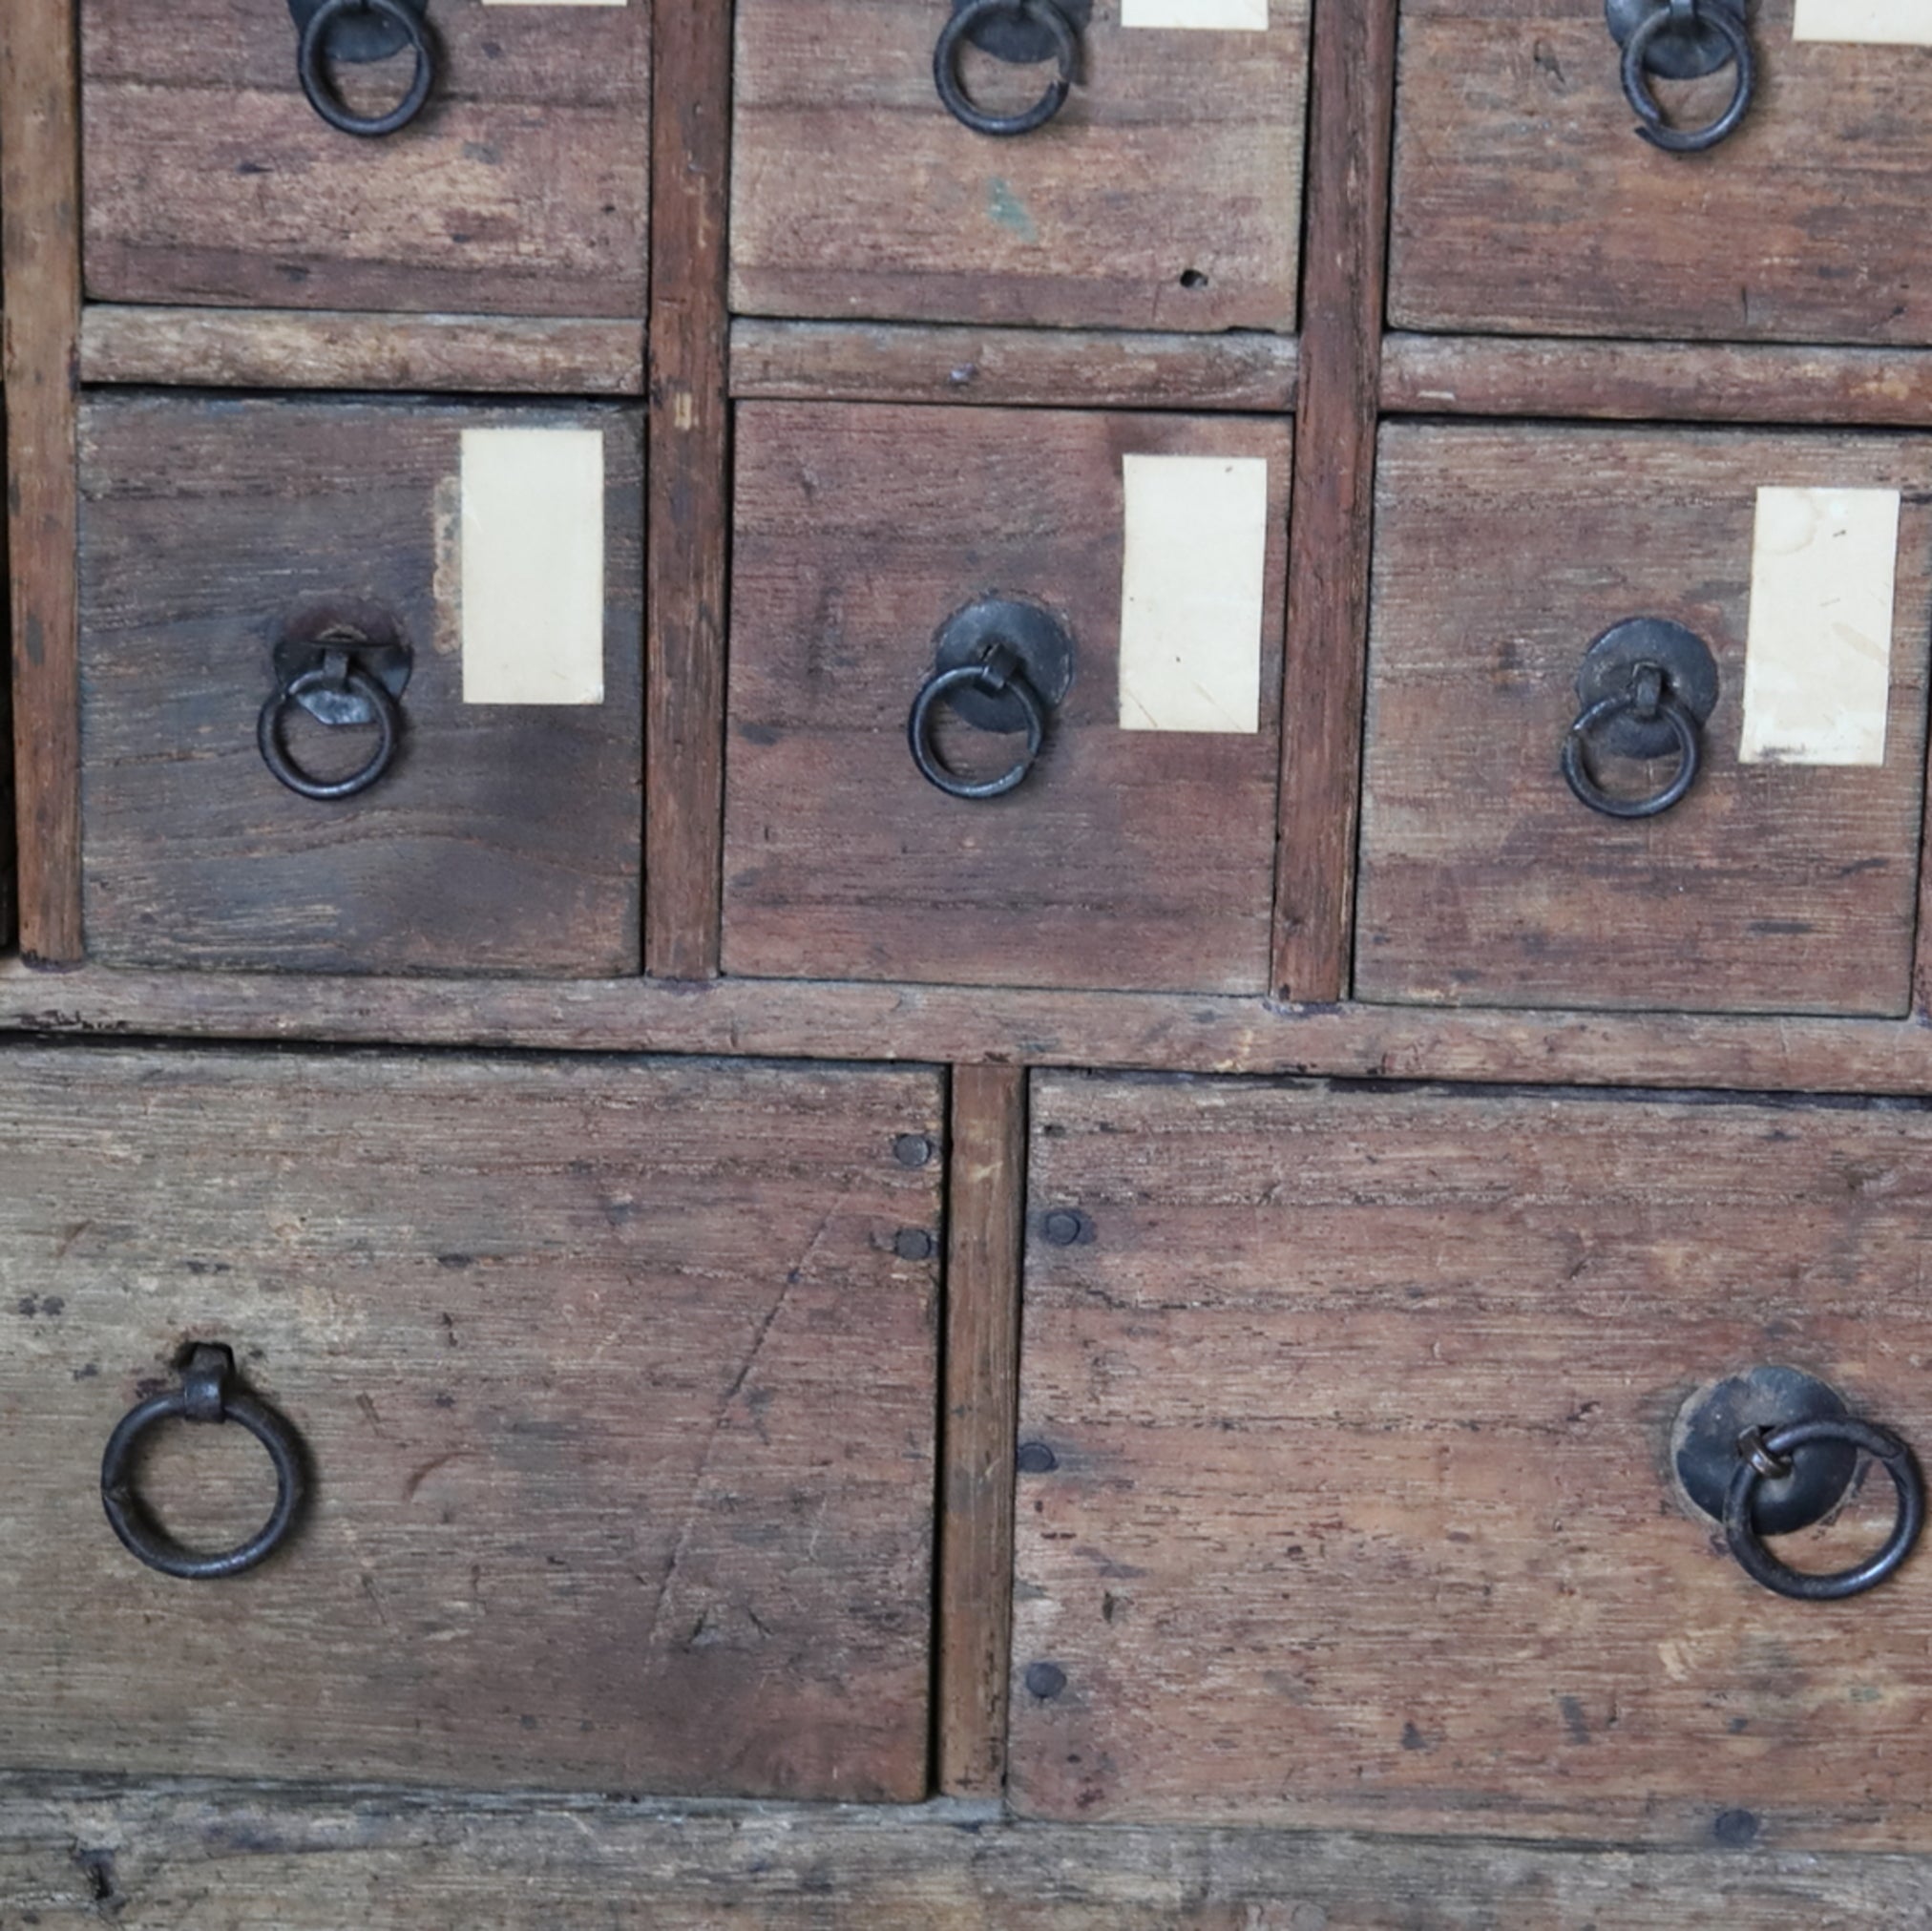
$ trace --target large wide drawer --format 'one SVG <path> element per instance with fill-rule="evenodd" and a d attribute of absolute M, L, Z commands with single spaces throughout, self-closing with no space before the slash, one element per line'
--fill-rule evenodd
<path fill-rule="evenodd" d="M 0 1298 L 10 1340 L 0 1371 L 0 1568 L 8 1578 L 10 1636 L 0 1672 L 0 1735 L 10 1763 L 135 1772 L 342 1776 L 860 1799 L 918 1797 L 926 1772 L 942 1082 L 934 1072 L 669 1061 L 74 1049 L 0 1054 L 0 1117 L 10 1180 L 0 1205 Z M 137 1398 L 175 1389 L 195 1344 L 230 1348 L 240 1387 L 293 1426 L 310 1490 L 285 1544 L 258 1566 L 219 1580 L 180 1580 L 142 1565 L 109 1531 L 99 1473 L 110 1434 Z M 270 1463 L 236 1421 L 156 1425 L 135 1492 L 178 1539 L 205 1552 L 236 1543 L 269 1513 Z"/>

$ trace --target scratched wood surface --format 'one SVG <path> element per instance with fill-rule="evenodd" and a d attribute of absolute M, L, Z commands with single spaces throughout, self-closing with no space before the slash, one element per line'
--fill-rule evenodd
<path fill-rule="evenodd" d="M 1932 281 L 1916 235 L 1932 171 L 1922 130 L 1932 112 L 1932 66 L 1922 48 L 1793 42 L 1794 0 L 1755 0 L 1750 21 L 1759 74 L 1756 99 L 1738 133 L 1703 156 L 1674 157 L 1637 138 L 1602 8 L 1535 0 L 1403 0 L 1389 318 L 1401 328 L 1803 342 L 1922 344 L 1932 340 Z M 1683 126 L 1711 121 L 1731 98 L 1732 69 L 1696 82 L 1660 84 L 1658 93 Z"/>
<path fill-rule="evenodd" d="M 925 1791 L 941 1161 L 914 1169 L 893 1157 L 899 1135 L 944 1138 L 941 1081 L 933 1072 L 637 1060 L 317 1056 L 20 1047 L 5 1054 L 0 1112 L 11 1180 L 0 1207 L 0 1448 L 10 1473 L 0 1526 L 10 1630 L 0 1676 L 0 1733 L 10 1765 L 346 1777 L 852 1799 L 914 1798 Z M 109 1430 L 190 1339 L 230 1343 L 248 1383 L 299 1428 L 317 1474 L 313 1510 L 291 1548 L 242 1578 L 196 1585 L 160 1578 L 122 1552 L 102 1516 L 96 1472 Z M 252 1527 L 266 1512 L 266 1467 L 226 1430 L 176 1428 L 143 1479 L 164 1520 L 205 1545 Z"/>
<path fill-rule="evenodd" d="M 1909 1004 L 1924 750 L 1927 633 L 1932 626 L 1932 442 L 1903 437 L 1402 425 L 1383 430 L 1378 471 L 1354 988 L 1360 998 L 1548 1006 L 1899 1014 Z M 1738 763 L 1756 491 L 1762 484 L 1900 489 L 1903 492 L 1883 767 Z M 1673 618 L 1704 638 L 1719 663 L 1721 695 L 1703 735 L 1706 768 L 1685 802 L 1651 821 L 1614 821 L 1577 803 L 1559 770 L 1563 740 L 1579 708 L 1573 681 L 1590 640 L 1623 618 Z M 1631 794 L 1667 774 L 1610 760 L 1606 782 Z"/>
<path fill-rule="evenodd" d="M 1270 0 L 1268 30 L 1221 31 L 1123 29 L 1119 0 L 1098 0 L 1081 42 L 1082 78 L 1053 122 L 1022 137 L 988 137 L 966 129 L 940 103 L 933 77 L 934 46 L 948 11 L 938 0 L 741 0 L 737 13 L 732 208 L 732 307 L 745 313 L 1187 330 L 1294 327 L 1309 12 L 1305 0 Z M 969 51 L 962 67 L 971 95 L 994 112 L 1014 113 L 1039 97 L 1050 70 L 1015 67 Z"/>
<path fill-rule="evenodd" d="M 1932 1116 L 1916 1106 L 1337 1088 L 1049 1074 L 1035 1077 L 1018 1462 L 1039 1442 L 1056 1465 L 1019 1478 L 1010 1792 L 1021 1815 L 1061 1819 L 1154 1818 L 1626 1842 L 1845 1849 L 1932 1845 L 1932 1594 L 1923 1552 L 1885 1587 L 1841 1606 L 1796 1604 L 1760 1589 L 1674 1492 L 1668 1442 L 1684 1399 L 1705 1382 L 1765 1362 L 1803 1367 L 1838 1387 L 1856 1412 L 1932 1445 L 1932 1314 L 1921 1291 Z M 1871 1473 L 1839 1520 L 1775 1545 L 1800 1567 L 1834 1568 L 1883 1539 L 1892 1491 Z M 1056 1207 L 1086 1217 L 1079 1240 L 1056 1247 L 1042 1226 Z"/>
<path fill-rule="evenodd" d="M 637 409 L 108 395 L 88 401 L 82 421 L 82 762 L 86 929 L 91 955 L 112 962 L 348 971 L 473 970 L 579 975 L 636 971 L 641 833 L 641 422 Z M 460 437 L 466 427 L 600 427 L 606 487 L 604 702 L 581 705 L 466 705 L 461 700 Z M 368 627 L 370 610 L 395 626 L 413 650 L 397 766 L 360 797 L 318 804 L 288 791 L 267 770 L 256 745 L 257 713 L 274 687 L 270 649 L 291 625 L 308 635 L 331 612 Z M 368 732 L 327 731 L 304 720 L 298 750 L 314 769 L 344 770 L 368 754 Z"/>
<path fill-rule="evenodd" d="M 162 13 L 144 0 L 84 0 L 80 8 L 86 289 L 97 301 L 640 317 L 645 305 L 649 132 L 648 9 L 643 5 L 519 8 L 438 0 L 429 16 L 440 49 L 440 73 L 424 112 L 397 134 L 369 139 L 334 131 L 307 104 L 296 76 L 296 31 L 286 7 L 249 0 L 185 0 Z M 335 64 L 339 87 L 357 113 L 381 113 L 403 96 L 410 72 L 405 55 L 370 66 Z"/>

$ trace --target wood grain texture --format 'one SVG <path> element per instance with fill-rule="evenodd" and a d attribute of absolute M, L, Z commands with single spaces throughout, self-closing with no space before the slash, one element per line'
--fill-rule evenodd
<path fill-rule="evenodd" d="M 1686 161 L 1638 140 L 1601 10 L 1538 0 L 1404 0 L 1389 319 L 1399 328 L 1771 341 L 1922 344 L 1932 340 L 1932 286 L 1912 233 L 1929 180 L 1922 129 L 1932 107 L 1932 70 L 1913 48 L 1793 43 L 1793 0 L 1763 0 L 1751 10 L 1759 72 L 1757 97 L 1739 132 L 1714 150 Z M 1684 126 L 1712 120 L 1729 99 L 1733 75 L 1731 72 L 1660 90 Z"/>
<path fill-rule="evenodd" d="M 1299 346 L 1293 340 L 1257 334 L 1205 336 L 1111 331 L 941 327 L 869 323 L 782 322 L 742 317 L 731 325 L 731 393 L 738 399 L 893 402 L 1277 412 L 1294 408 Z"/>
<path fill-rule="evenodd" d="M 637 969 L 640 829 L 641 424 L 636 409 L 109 396 L 91 398 L 83 413 L 84 765 L 88 941 L 91 955 L 116 963 L 609 975 Z M 602 430 L 605 467 L 604 702 L 587 705 L 486 705 L 462 703 L 459 476 L 465 428 L 586 427 Z M 269 650 L 287 632 L 308 635 L 331 612 L 364 624 L 372 606 L 414 651 L 397 766 L 359 798 L 317 804 L 283 788 L 256 746 L 257 713 L 275 686 Z M 339 748 L 304 719 L 298 750 L 314 768 L 345 769 L 368 753 L 366 731 Z"/>
<path fill-rule="evenodd" d="M 965 1066 L 952 1073 L 938 1587 L 936 1627 L 936 1789 L 958 1797 L 998 1795 L 1004 1778 L 1013 1545 L 1014 1463 L 1021 1249 L 1025 1198 L 1025 1073 L 1018 1067 Z"/>
<path fill-rule="evenodd" d="M 85 384 L 302 389 L 341 388 L 635 396 L 643 393 L 643 330 L 640 322 L 462 316 L 390 316 L 277 309 L 249 311 L 92 304 L 82 313 L 79 371 Z"/>
<path fill-rule="evenodd" d="M 1314 1001 L 1337 1000 L 1346 991 L 1353 903 L 1360 714 L 1368 614 L 1371 532 L 1396 31 L 1396 0 L 1355 0 L 1318 8 L 1313 50 L 1308 254 L 1298 446 L 1291 535 L 1290 599 L 1271 982 L 1280 997 Z"/>
<path fill-rule="evenodd" d="M 1365 760 L 1355 993 L 1361 997 L 1554 1006 L 1903 1013 L 1909 1001 L 1924 753 L 1926 642 L 1932 623 L 1932 442 L 1891 437 L 1395 425 L 1384 431 L 1376 508 L 1376 568 Z M 1903 490 L 1885 766 L 1867 768 L 1737 763 L 1756 488 L 1768 483 Z M 1650 821 L 1612 821 L 1577 803 L 1559 771 L 1563 739 L 1579 707 L 1573 680 L 1591 639 L 1627 617 L 1673 618 L 1706 639 L 1720 665 L 1720 700 L 1704 733 L 1705 771 L 1683 804 Z M 1642 778 L 1612 763 L 1613 784 L 1634 793 Z"/>
<path fill-rule="evenodd" d="M 88 294 L 98 301 L 641 318 L 644 313 L 650 102 L 648 10 L 642 5 L 520 9 L 452 0 L 434 9 L 440 70 L 427 108 L 409 127 L 383 138 L 361 138 L 334 131 L 306 104 L 296 75 L 296 32 L 286 10 L 243 0 L 183 0 L 163 18 L 144 0 L 81 0 Z M 382 112 L 402 96 L 410 73 L 402 57 L 371 67 L 335 66 L 339 85 L 360 113 Z"/>
<path fill-rule="evenodd" d="M 654 976 L 704 979 L 718 972 L 725 637 L 729 536 L 726 262 L 731 74 L 730 8 L 701 4 L 657 8 L 653 198 L 654 305 L 650 325 L 651 455 L 648 491 L 647 866 L 651 882 L 644 908 L 644 963 Z"/>
<path fill-rule="evenodd" d="M 740 0 L 738 14 L 732 207 L 732 307 L 751 314 L 879 318 L 1206 331 L 1294 328 L 1308 19 L 1307 0 L 1271 0 L 1267 31 L 1166 31 L 1122 29 L 1118 0 L 1097 0 L 1082 40 L 1080 83 L 1052 123 L 1017 139 L 981 136 L 953 119 L 935 94 L 932 58 L 944 10 L 897 0 Z M 969 52 L 963 67 L 970 91 L 996 112 L 1013 112 L 1039 97 L 1047 74 Z"/>
<path fill-rule="evenodd" d="M 17 900 L 13 729 L 11 693 L 12 678 L 10 656 L 10 598 L 7 556 L 8 535 L 7 519 L 0 517 L 0 951 L 12 947 L 16 937 Z M 4 464 L 6 445 L 5 395 L 0 395 L 0 464 Z M 4 315 L 0 315 L 0 339 L 4 339 Z"/>
<path fill-rule="evenodd" d="M 1517 1843 L 1451 1843 L 1281 1832 L 1013 1824 L 982 1805 L 832 1809 L 430 1796 L 404 1792 L 207 1786 L 132 1788 L 17 1778 L 0 1785 L 0 1910 L 37 1915 L 39 1931 L 96 1931 L 104 1917 L 131 1931 L 549 1931 L 561 1921 L 629 1931 L 870 1931 L 918 1925 L 948 1931 L 1702 1931 L 1725 1921 L 1760 1931 L 1922 1931 L 1932 1921 L 1932 1867 L 1901 1856 L 1590 1851 Z"/>
<path fill-rule="evenodd" d="M 1699 1385 L 1765 1361 L 1803 1367 L 1839 1388 L 1856 1412 L 1932 1441 L 1923 1360 L 1932 1333 L 1920 1284 L 1930 1115 L 1882 1104 L 1348 1090 L 1044 1076 L 1035 1079 L 1020 1434 L 1051 1447 L 1058 1468 L 1019 1479 L 1011 1793 L 1024 1816 L 1167 1818 L 1634 1842 L 1830 1849 L 1925 1846 L 1931 1618 L 1922 1555 L 1888 1586 L 1840 1606 L 1791 1603 L 1748 1580 L 1712 1523 L 1677 1501 L 1669 1445 L 1678 1409 Z M 1892 1516 L 1890 1482 L 1870 1474 L 1839 1519 L 1777 1544 L 1799 1567 L 1835 1568 L 1881 1541 Z M 1042 1209 L 1078 1206 L 1091 1238 L 1058 1248 L 1040 1235 Z"/>
<path fill-rule="evenodd" d="M 11 1765 L 420 1780 L 851 1798 L 922 1795 L 926 1767 L 938 1264 L 894 1251 L 903 1229 L 938 1233 L 939 1172 L 895 1162 L 895 1135 L 942 1132 L 941 1081 L 932 1073 L 734 1064 L 17 1048 L 5 1054 L 3 1115 L 13 1184 L 0 1211 L 0 1301 L 8 1330 L 0 1437 L 11 1474 L 0 1531 L 13 1617 L 0 1685 L 0 1732 Z M 312 1508 L 291 1545 L 261 1568 L 219 1584 L 182 1585 L 137 1566 L 103 1521 L 95 1470 L 109 1429 L 190 1339 L 228 1342 L 250 1386 L 298 1427 L 317 1473 Z M 214 1542 L 261 1518 L 265 1472 L 221 1431 L 174 1429 L 150 1458 L 143 1488 L 183 1533 Z"/>
<path fill-rule="evenodd" d="M 724 967 L 736 975 L 932 980 L 958 984 L 1260 991 L 1265 985 L 1274 828 L 1286 505 L 1292 441 L 1287 422 L 979 409 L 754 404 L 740 406 L 725 821 Z M 1259 456 L 1270 462 L 1270 523 L 1261 633 L 1261 729 L 1254 735 L 1120 730 L 1117 682 L 1123 561 L 1124 453 Z M 921 777 L 905 745 L 908 710 L 933 665 L 934 634 L 952 613 L 989 594 L 1027 596 L 1061 614 L 1076 641 L 1076 679 L 1032 774 L 1005 797 L 975 804 L 944 795 Z M 961 768 L 997 772 L 1017 741 L 962 727 L 940 745 Z"/>
<path fill-rule="evenodd" d="M 8 298 L 4 325 L 16 796 L 18 800 L 19 940 L 23 954 L 50 964 L 71 963 L 82 955 L 77 636 L 74 558 L 76 535 L 74 367 L 80 301 L 78 104 L 72 15 L 64 0 L 6 0 L 0 9 L 0 219 Z"/>

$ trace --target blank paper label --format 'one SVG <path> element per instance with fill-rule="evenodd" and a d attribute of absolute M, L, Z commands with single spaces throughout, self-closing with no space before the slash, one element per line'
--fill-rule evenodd
<path fill-rule="evenodd" d="M 1269 494 L 1268 463 L 1261 458 L 1124 456 L 1124 534 L 1118 714 L 1123 729 L 1186 732 L 1255 733 L 1260 729 L 1260 664 Z"/>
<path fill-rule="evenodd" d="M 1932 0 L 1796 0 L 1793 37 L 1797 41 L 1932 46 Z"/>
<path fill-rule="evenodd" d="M 604 480 L 602 431 L 578 429 L 477 429 L 461 432 L 460 624 L 464 703 L 494 704 L 596 704 L 603 698 Z"/>
<path fill-rule="evenodd" d="M 1228 31 L 1267 31 L 1269 0 L 1122 0 L 1121 20 L 1122 28 L 1205 29 Z"/>
<path fill-rule="evenodd" d="M 1757 497 L 1739 762 L 1880 766 L 1884 760 L 1900 496 L 1897 491 L 1763 488 Z"/>

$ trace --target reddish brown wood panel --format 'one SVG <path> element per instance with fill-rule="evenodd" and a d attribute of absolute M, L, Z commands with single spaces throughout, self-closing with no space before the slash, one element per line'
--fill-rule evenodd
<path fill-rule="evenodd" d="M 1307 60 L 1306 0 L 1271 0 L 1266 31 L 1124 29 L 1118 0 L 1097 0 L 1081 40 L 1081 79 L 1056 118 L 1032 134 L 1000 139 L 968 130 L 942 106 L 934 82 L 934 50 L 947 9 L 899 0 L 740 0 L 737 37 L 731 254 L 733 308 L 752 313 L 1195 330 L 1294 327 Z M 1051 70 L 1012 66 L 969 50 L 962 68 L 971 94 L 992 112 L 1013 113 L 1039 97 Z"/>
<path fill-rule="evenodd" d="M 1908 1007 L 1923 776 L 1927 633 L 1932 624 L 1932 442 L 1894 437 L 1393 425 L 1382 432 L 1354 986 L 1358 997 L 1525 1005 L 1899 1014 Z M 1771 485 L 1902 490 L 1889 709 L 1882 767 L 1738 762 L 1757 487 Z M 1671 618 L 1703 637 L 1719 663 L 1720 696 L 1703 736 L 1705 769 L 1685 802 L 1653 820 L 1615 821 L 1577 803 L 1559 769 L 1564 738 L 1580 706 L 1573 681 L 1591 640 L 1627 617 Z"/>
<path fill-rule="evenodd" d="M 1915 234 L 1932 173 L 1922 133 L 1932 108 L 1932 68 L 1917 48 L 1793 42 L 1794 0 L 1760 0 L 1750 11 L 1759 76 L 1755 101 L 1737 134 L 1701 157 L 1675 157 L 1637 138 L 1602 8 L 1531 0 L 1404 0 L 1396 140 L 1390 320 L 1403 328 L 1776 341 L 1913 344 L 1932 341 L 1932 287 Z M 1734 76 L 1730 68 L 1702 81 L 1658 85 L 1673 115 L 1686 127 L 1712 121 L 1729 100 Z"/>
<path fill-rule="evenodd" d="M 930 1072 L 611 1060 L 466 1060 L 21 1048 L 6 1055 L 4 1124 L 13 1182 L 0 1209 L 0 1443 L 11 1472 L 0 1527 L 13 1616 L 0 1684 L 0 1732 L 12 1763 L 152 1773 L 200 1772 L 872 1799 L 921 1795 L 926 1774 L 940 1171 L 894 1159 L 897 1137 L 943 1133 L 941 1080 Z M 291 1546 L 247 1575 L 200 1585 L 161 1578 L 123 1552 L 103 1517 L 96 1473 L 109 1430 L 191 1340 L 229 1343 L 249 1385 L 300 1430 L 315 1471 L 314 1501 Z M 143 1485 L 177 1532 L 216 1543 L 264 1515 L 265 1467 L 225 1430 L 175 1427 L 150 1459 Z"/>
<path fill-rule="evenodd" d="M 430 11 L 439 71 L 427 106 L 411 123 L 388 136 L 362 138 L 331 129 L 306 103 L 297 79 L 297 32 L 286 7 L 249 0 L 185 0 L 163 14 L 144 0 L 81 0 L 87 293 L 105 301 L 561 315 L 643 315 L 649 134 L 648 10 L 641 0 L 607 6 L 522 8 L 444 0 Z M 334 63 L 338 85 L 357 113 L 386 112 L 408 89 L 410 55 L 368 66 Z"/>
<path fill-rule="evenodd" d="M 1922 1243 L 1932 1118 L 1879 1104 L 1353 1092 L 1323 1087 L 1037 1077 L 1020 1423 L 1019 1487 L 1011 1788 L 1021 1814 L 1064 1819 L 1174 1818 L 1580 1839 L 1849 1849 L 1927 1844 L 1932 1615 L 1923 1553 L 1880 1590 L 1839 1606 L 1795 1603 L 1758 1587 L 1676 1492 L 1669 1443 L 1683 1401 L 1705 1382 L 1767 1362 L 1801 1367 L 1836 1385 L 1856 1412 L 1932 1445 Z M 1891 1484 L 1872 1471 L 1838 1520 L 1774 1544 L 1800 1567 L 1833 1568 L 1876 1545 L 1890 1522 Z M 1055 1208 L 1084 1216 L 1078 1239 L 1056 1246 L 1043 1220 Z"/>
<path fill-rule="evenodd" d="M 1260 992 L 1266 983 L 1276 786 L 1276 739 L 1291 430 L 1285 422 L 1054 412 L 771 404 L 739 409 L 724 897 L 725 970 L 744 976 L 919 979 L 966 984 Z M 1265 458 L 1270 500 L 1261 632 L 1259 731 L 1243 733 L 1121 730 L 1117 676 L 1123 584 L 1123 456 L 1128 453 Z M 981 803 L 948 797 L 921 777 L 906 745 L 908 711 L 934 664 L 935 633 L 951 614 L 990 594 L 1029 598 L 1061 614 L 1075 638 L 1075 679 L 1038 764 L 1018 789 Z M 960 767 L 991 774 L 1012 757 L 1017 739 L 960 728 L 941 747 Z"/>
<path fill-rule="evenodd" d="M 640 829 L 642 424 L 636 409 L 113 396 L 92 399 L 82 419 L 86 925 L 91 955 L 111 962 L 362 971 L 460 970 L 594 975 L 636 970 Z M 459 519 L 462 432 L 468 428 L 591 427 L 604 435 L 604 701 L 540 706 L 463 703 Z M 257 715 L 274 689 L 273 644 L 335 620 L 392 626 L 413 650 L 398 764 L 358 798 L 314 803 L 279 785 L 256 748 Z M 302 720 L 300 753 L 315 769 L 346 770 L 368 753 L 368 732 L 327 732 Z"/>

